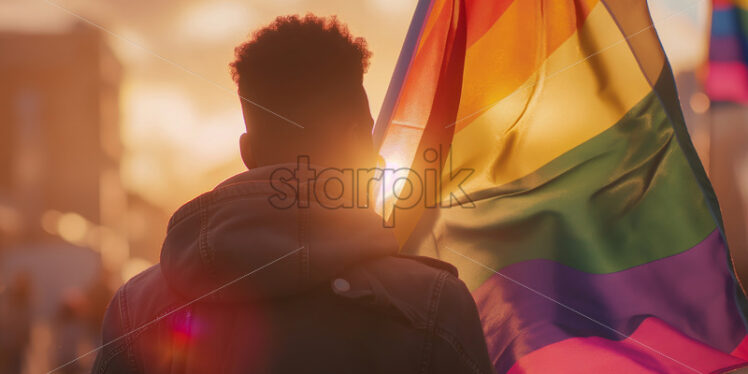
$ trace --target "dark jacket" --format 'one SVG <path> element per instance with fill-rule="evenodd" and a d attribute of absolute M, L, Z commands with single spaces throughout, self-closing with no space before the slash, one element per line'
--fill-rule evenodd
<path fill-rule="evenodd" d="M 377 214 L 365 209 L 326 209 L 313 203 L 307 208 L 274 208 L 268 200 L 275 192 L 267 181 L 271 168 L 260 168 L 238 175 L 181 207 L 171 219 L 159 263 L 130 280 L 118 290 L 108 309 L 103 326 L 103 347 L 97 355 L 93 373 L 492 373 L 475 303 L 453 266 L 433 259 L 396 255 L 398 245 Z"/>

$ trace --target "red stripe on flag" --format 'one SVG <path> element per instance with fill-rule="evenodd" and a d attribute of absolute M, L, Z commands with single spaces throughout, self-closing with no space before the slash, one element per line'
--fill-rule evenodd
<path fill-rule="evenodd" d="M 671 373 L 701 372 L 706 373 L 746 366 L 748 363 L 740 358 L 714 349 L 678 332 L 659 319 L 652 317 L 645 320 L 633 334 L 620 342 L 597 337 L 572 338 L 561 341 L 532 352 L 518 360 L 509 372 L 510 374 L 551 372 L 558 373 L 570 372 L 579 373 L 603 373 L 618 374 L 638 372 Z"/>

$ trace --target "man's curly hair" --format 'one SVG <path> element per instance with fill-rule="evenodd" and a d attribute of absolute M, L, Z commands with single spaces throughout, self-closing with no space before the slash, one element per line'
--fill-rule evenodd
<path fill-rule="evenodd" d="M 318 17 L 310 14 L 303 17 L 296 15 L 278 17 L 269 25 L 253 33 L 251 39 L 235 48 L 235 60 L 230 65 L 232 77 L 238 86 L 240 96 L 266 107 L 284 116 L 300 121 L 309 120 L 308 116 L 318 114 L 322 108 L 333 110 L 338 100 L 350 94 L 350 90 L 360 86 L 371 54 L 364 39 L 351 36 L 346 26 L 333 17 Z"/>

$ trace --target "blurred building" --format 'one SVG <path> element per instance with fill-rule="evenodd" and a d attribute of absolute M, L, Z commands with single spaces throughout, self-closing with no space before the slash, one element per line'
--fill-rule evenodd
<path fill-rule="evenodd" d="M 0 233 L 1 247 L 49 240 L 51 235 L 43 230 L 42 219 L 46 212 L 53 211 L 76 214 L 58 234 L 71 240 L 84 242 L 86 223 L 108 227 L 117 232 L 122 232 L 126 195 L 119 178 L 119 167 L 122 148 L 119 137 L 119 114 L 118 107 L 121 66 L 108 48 L 101 33 L 88 27 L 78 26 L 63 34 L 0 34 L 0 116 Z"/>
<path fill-rule="evenodd" d="M 123 152 L 120 136 L 119 92 L 123 68 L 108 46 L 105 35 L 97 29 L 81 24 L 63 33 L 32 34 L 24 33 L 0 33 L 0 181 L 0 310 L 6 310 L 0 317 L 0 328 L 25 315 L 31 321 L 30 330 L 22 333 L 30 336 L 28 347 L 15 347 L 17 352 L 28 352 L 25 372 L 45 372 L 80 355 L 84 351 L 97 346 L 101 317 L 114 287 L 157 260 L 168 216 L 156 206 L 127 191 L 120 177 L 120 164 Z M 28 310 L 8 305 L 8 290 L 23 277 L 29 278 Z M 83 372 L 90 363 L 83 359 L 68 367 L 69 372 Z"/>

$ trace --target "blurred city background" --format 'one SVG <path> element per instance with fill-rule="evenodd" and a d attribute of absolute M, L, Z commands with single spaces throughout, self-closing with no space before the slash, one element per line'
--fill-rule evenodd
<path fill-rule="evenodd" d="M 238 138 L 244 128 L 238 99 L 227 69 L 235 47 L 252 31 L 282 14 L 336 15 L 349 26 L 354 35 L 366 37 L 373 55 L 365 83 L 376 118 L 417 0 L 272 0 L 165 1 L 123 0 L 1 0 L 0 11 L 0 373 L 45 373 L 97 347 L 101 318 L 113 291 L 128 279 L 158 261 L 168 217 L 181 204 L 244 168 L 238 156 Z M 712 2 L 708 0 L 649 0 L 657 30 L 676 73 L 681 103 L 696 147 L 720 197 L 729 239 L 740 272 L 748 275 L 748 253 L 745 218 L 748 207 L 748 98 L 748 76 L 737 76 L 727 82 L 738 86 L 720 95 L 720 82 L 708 81 L 710 30 L 721 25 L 711 25 Z M 95 355 L 90 354 L 58 371 L 69 373 L 87 372 Z"/>

